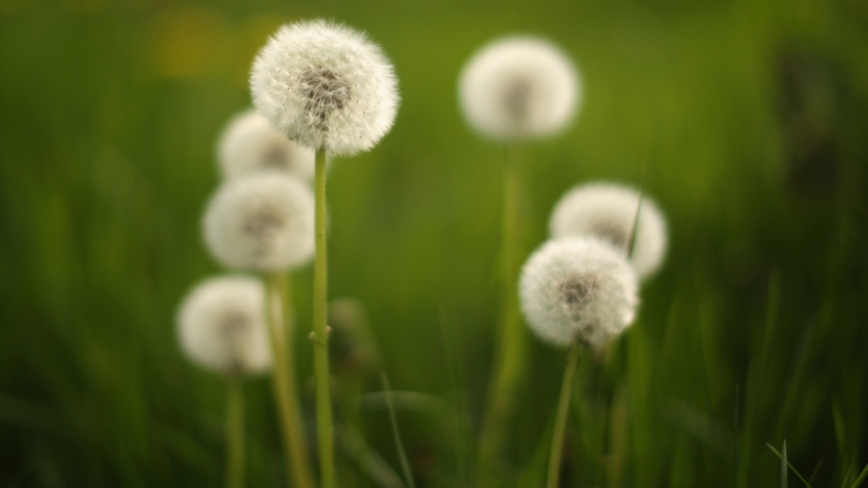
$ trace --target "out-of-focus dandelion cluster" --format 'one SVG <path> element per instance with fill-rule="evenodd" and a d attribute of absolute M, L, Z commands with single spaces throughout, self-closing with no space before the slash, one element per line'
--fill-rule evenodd
<path fill-rule="evenodd" d="M 362 378 L 379 364 L 379 352 L 370 334 L 363 306 L 353 298 L 333 302 L 327 313 L 326 222 L 325 193 L 328 156 L 350 155 L 370 149 L 392 128 L 399 101 L 393 67 L 378 46 L 361 33 L 337 24 L 316 20 L 282 26 L 255 57 L 249 85 L 255 110 L 245 110 L 229 121 L 216 147 L 221 184 L 206 205 L 202 225 L 204 243 L 218 264 L 235 274 L 210 278 L 194 288 L 182 304 L 178 316 L 178 332 L 183 351 L 197 364 L 231 377 L 258 373 L 271 368 L 288 471 L 299 488 L 313 487 L 296 382 L 286 273 L 314 259 L 312 344 L 314 356 L 320 484 L 325 488 L 335 487 L 329 346 L 332 331 L 335 371 L 346 379 L 342 394 L 360 395 Z M 511 152 L 517 144 L 563 132 L 575 117 L 584 94 L 579 71 L 564 51 L 540 37 L 512 36 L 489 43 L 471 57 L 459 76 L 458 97 L 468 125 L 487 138 L 506 144 L 509 149 L 503 168 L 504 180 L 501 341 L 479 443 L 477 487 L 497 486 L 494 470 L 521 372 L 525 368 L 521 311 L 530 328 L 542 341 L 571 350 L 556 419 L 549 469 L 549 487 L 556 486 L 571 383 L 580 346 L 602 348 L 626 330 L 637 315 L 640 283 L 659 269 L 668 247 L 665 217 L 654 201 L 640 190 L 613 183 L 590 183 L 571 188 L 557 204 L 549 220 L 550 237 L 523 264 L 521 196 L 526 192 L 521 166 Z M 236 468 L 230 479 L 244 479 Z"/>
<path fill-rule="evenodd" d="M 532 332 L 542 340 L 556 346 L 571 348 L 556 418 L 548 475 L 548 488 L 557 486 L 571 387 L 580 345 L 600 349 L 624 332 L 634 320 L 639 300 L 639 281 L 648 278 L 660 267 L 668 246 L 664 216 L 652 199 L 631 187 L 610 183 L 590 183 L 570 189 L 556 206 L 550 219 L 550 240 L 534 251 L 519 272 L 517 260 L 520 254 L 522 174 L 512 150 L 517 143 L 552 135 L 565 129 L 579 107 L 583 92 L 577 68 L 563 51 L 544 39 L 519 35 L 493 41 L 471 56 L 459 78 L 459 101 L 468 125 L 485 137 L 507 144 L 507 156 L 504 166 L 504 223 L 502 239 L 502 296 L 504 300 L 499 348 L 480 440 L 477 486 L 497 486 L 496 467 L 512 403 L 525 362 L 523 337 L 517 311 L 519 306 Z"/>
<path fill-rule="evenodd" d="M 270 128 L 266 120 L 254 112 L 246 111 L 231 120 L 219 140 L 217 153 L 218 167 L 224 179 L 206 206 L 202 226 L 205 245 L 219 264 L 234 272 L 263 273 L 277 273 L 309 262 L 313 254 L 313 196 L 307 184 L 311 170 L 312 152 L 298 146 Z M 235 329 L 244 326 L 258 329 L 257 335 L 267 347 L 264 314 L 265 294 L 263 285 L 253 276 L 228 275 L 222 278 L 211 278 L 191 292 L 179 317 L 179 328 L 184 348 L 194 362 L 201 362 L 201 356 L 191 353 L 202 346 L 193 343 L 220 345 L 221 352 L 245 347 L 238 332 L 229 335 L 222 324 L 231 322 L 243 312 L 244 316 L 258 318 L 241 323 L 236 320 Z M 204 299 L 202 290 L 218 282 L 224 299 Z M 247 300 L 235 299 L 237 308 L 246 306 L 239 312 L 227 305 L 228 298 L 246 296 Z"/>
<path fill-rule="evenodd" d="M 627 186 L 611 183 L 591 183 L 570 189 L 555 207 L 550 220 L 550 238 L 559 242 L 546 243 L 529 258 L 521 271 L 520 284 L 521 307 L 532 330 L 544 341 L 563 346 L 578 340 L 598 347 L 619 334 L 632 322 L 638 302 L 636 282 L 654 273 L 661 264 L 667 248 L 666 224 L 662 213 L 652 199 Z M 515 36 L 494 40 L 470 57 L 459 78 L 459 101 L 468 124 L 483 136 L 509 142 L 548 136 L 564 129 L 579 107 L 583 92 L 578 70 L 562 50 L 544 39 L 526 36 Z"/>
<path fill-rule="evenodd" d="M 576 340 L 600 347 L 621 333 L 632 323 L 638 303 L 636 283 L 650 277 L 661 265 L 667 249 L 667 230 L 663 214 L 652 199 L 627 186 L 609 183 L 591 183 L 571 188 L 555 206 L 550 219 L 550 241 L 538 249 L 524 265 L 521 276 L 521 306 L 532 330 L 542 339 L 564 347 Z M 580 294 L 569 291 L 575 282 L 583 282 Z M 577 301 L 588 306 L 579 313 L 575 307 Z M 558 307 L 564 314 L 548 313 Z M 601 314 L 602 309 L 612 313 Z"/>
<path fill-rule="evenodd" d="M 255 110 L 247 109 L 229 121 L 217 145 L 218 168 L 223 181 L 207 203 L 202 222 L 203 241 L 216 262 L 228 270 L 256 275 L 228 275 L 212 278 L 195 287 L 182 304 L 177 324 L 182 349 L 192 361 L 231 377 L 260 372 L 272 367 L 272 383 L 285 451 L 286 470 L 297 488 L 314 488 L 297 387 L 288 273 L 314 259 L 314 325 L 311 337 L 315 359 L 320 485 L 327 488 L 335 486 L 328 348 L 329 329 L 326 324 L 326 227 L 325 200 L 327 155 L 350 155 L 370 149 L 391 129 L 399 101 L 393 68 L 378 46 L 360 32 L 338 24 L 318 20 L 282 26 L 256 56 L 251 69 L 250 88 Z M 345 301 L 334 306 L 342 352 L 338 358 L 349 370 L 364 371 L 377 361 L 377 348 L 365 336 L 364 310 L 360 303 Z M 227 479 L 231 487 L 243 485 L 243 417 L 240 413 L 241 396 L 231 380 L 227 405 L 229 457 Z"/>

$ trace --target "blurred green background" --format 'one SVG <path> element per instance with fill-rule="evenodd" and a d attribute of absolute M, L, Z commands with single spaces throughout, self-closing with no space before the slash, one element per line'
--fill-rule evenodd
<path fill-rule="evenodd" d="M 392 387 L 405 393 L 396 414 L 419 487 L 470 487 L 476 437 L 494 342 L 502 148 L 472 134 L 461 119 L 455 93 L 457 73 L 468 56 L 486 40 L 519 31 L 547 36 L 575 57 L 587 93 L 578 121 L 560 136 L 520 148 L 525 195 L 526 252 L 544 241 L 549 210 L 572 184 L 599 178 L 643 185 L 669 215 L 672 246 L 664 270 L 643 288 L 640 319 L 603 360 L 583 359 L 568 437 L 569 462 L 564 486 L 631 487 L 780 486 L 780 461 L 764 444 L 787 445 L 791 464 L 816 486 L 850 486 L 868 461 L 868 106 L 868 5 L 861 0 L 535 2 L 427 0 L 184 2 L 168 0 L 0 0 L 0 464 L 0 485 L 6 487 L 219 486 L 223 475 L 223 383 L 185 361 L 176 344 L 173 318 L 182 295 L 198 280 L 220 271 L 200 243 L 200 214 L 219 181 L 214 159 L 216 138 L 228 118 L 249 105 L 246 74 L 257 49 L 281 22 L 322 16 L 344 21 L 379 41 L 397 68 L 403 100 L 394 129 L 373 152 L 336 162 L 330 176 L 330 296 L 355 296 L 363 302 Z M 506 486 L 540 487 L 565 355 L 529 337 L 533 353 L 504 465 Z M 249 486 L 283 486 L 275 415 L 266 378 L 248 383 Z M 382 403 L 337 395 L 345 415 L 339 437 L 355 431 L 396 470 L 399 461 Z M 376 486 L 345 442 L 339 450 L 342 487 Z M 293 277 L 300 340 L 310 327 L 310 268 Z M 298 340 L 304 401 L 311 416 L 310 346 Z M 339 386 L 359 381 L 366 393 L 382 389 L 374 373 L 368 379 L 335 378 Z"/>

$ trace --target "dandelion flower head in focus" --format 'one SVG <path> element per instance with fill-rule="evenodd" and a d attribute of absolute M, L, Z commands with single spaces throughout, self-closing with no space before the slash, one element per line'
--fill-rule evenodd
<path fill-rule="evenodd" d="M 392 127 L 399 102 L 394 68 L 380 48 L 360 32 L 341 25 L 320 20 L 288 24 L 279 29 L 260 51 L 253 63 L 250 81 L 254 106 L 270 123 L 272 127 L 303 146 L 325 150 L 334 155 L 351 155 L 372 148 Z"/>
<path fill-rule="evenodd" d="M 295 178 L 279 172 L 264 172 L 224 183 L 208 203 L 203 222 L 205 243 L 214 257 L 225 267 L 232 269 L 266 272 L 278 272 L 304 264 L 314 256 L 314 199 L 311 189 Z"/>
<path fill-rule="evenodd" d="M 558 346 L 567 346 L 577 340 L 599 347 L 620 334 L 633 322 L 638 301 L 636 275 L 622 254 L 608 244 L 592 237 L 581 237 L 549 241 L 532 254 L 522 269 L 519 285 L 521 308 L 532 331 L 543 340 Z"/>
<path fill-rule="evenodd" d="M 635 189 L 619 184 L 598 182 L 576 186 L 564 194 L 554 208 L 549 223 L 551 237 L 555 239 L 570 236 L 590 235 L 599 237 L 625 252 L 630 249 L 635 224 L 635 243 L 630 261 L 640 279 L 648 278 L 661 266 L 668 247 L 668 234 L 666 221 L 662 212 L 654 201 L 646 195 L 641 195 L 641 209 L 640 205 L 640 193 Z M 639 214 L 638 223 L 636 220 L 637 210 Z"/>
<path fill-rule="evenodd" d="M 177 321 L 179 339 L 182 350 L 194 362 L 207 369 L 223 374 L 251 375 L 266 371 L 271 365 L 271 356 L 264 316 L 265 304 L 264 286 L 256 279 L 244 276 L 223 276 L 206 280 L 196 286 L 185 298 L 180 306 Z"/>
<path fill-rule="evenodd" d="M 283 135 L 271 129 L 268 121 L 251 108 L 234 117 L 225 128 L 219 140 L 218 149 L 218 159 L 224 179 L 231 179 L 241 177 L 257 171 L 284 171 L 306 182 L 311 182 L 314 174 L 314 153 L 312 149 L 300 146 Z"/>
<path fill-rule="evenodd" d="M 569 57 L 548 41 L 533 37 L 518 36 L 499 39 L 481 48 L 465 65 L 459 79 L 459 92 L 460 102 L 464 115 L 471 127 L 489 138 L 500 140 L 512 140 L 545 137 L 563 129 L 572 119 L 581 100 L 582 89 L 578 72 Z"/>

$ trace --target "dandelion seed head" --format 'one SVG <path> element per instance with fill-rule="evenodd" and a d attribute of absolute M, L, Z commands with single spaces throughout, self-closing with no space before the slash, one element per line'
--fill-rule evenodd
<path fill-rule="evenodd" d="M 207 207 L 203 223 L 205 242 L 214 257 L 223 265 L 231 269 L 270 272 L 281 271 L 304 264 L 312 258 L 314 250 L 314 200 L 311 190 L 297 179 L 282 173 L 272 172 L 262 172 L 225 183 L 212 198 Z"/>
<path fill-rule="evenodd" d="M 184 299 L 180 307 L 177 320 L 179 342 L 184 353 L 194 362 L 207 369 L 223 374 L 251 375 L 266 371 L 272 365 L 264 313 L 265 301 L 264 288 L 258 280 L 245 276 L 229 275 L 206 280 L 197 285 Z"/>
<path fill-rule="evenodd" d="M 626 253 L 631 244 L 633 228 L 635 223 L 635 243 L 630 261 L 640 279 L 644 279 L 652 275 L 661 266 L 668 247 L 667 225 L 662 212 L 654 201 L 648 195 L 641 195 L 641 209 L 639 205 L 640 193 L 632 188 L 614 183 L 592 183 L 574 187 L 565 194 L 554 207 L 549 224 L 551 237 L 556 239 L 569 236 L 590 235 L 596 236 L 608 242 L 614 247 Z M 636 223 L 637 209 L 639 213 L 639 219 Z"/>
<path fill-rule="evenodd" d="M 288 24 L 279 29 L 258 54 L 253 64 L 250 81 L 254 107 L 270 122 L 273 128 L 303 146 L 325 150 L 334 155 L 350 155 L 371 149 L 392 127 L 399 103 L 396 78 L 393 67 L 380 48 L 362 33 L 345 26 L 320 20 Z"/>
<path fill-rule="evenodd" d="M 519 283 L 519 292 L 522 310 L 531 329 L 543 340 L 558 346 L 566 346 L 577 340 L 599 347 L 620 334 L 632 323 L 638 302 L 636 274 L 621 254 L 608 244 L 594 237 L 579 237 L 549 241 L 532 254 L 523 267 Z"/>
<path fill-rule="evenodd" d="M 314 150 L 303 147 L 271 129 L 268 121 L 251 108 L 239 114 L 230 121 L 221 135 L 218 146 L 218 159 L 224 179 L 232 179 L 241 177 L 257 171 L 281 171 L 286 172 L 306 182 L 311 182 L 314 174 Z"/>
<path fill-rule="evenodd" d="M 475 130 L 490 138 L 500 140 L 513 140 L 544 137 L 563 129 L 573 117 L 581 100 L 582 90 L 577 70 L 569 58 L 558 48 L 545 40 L 533 37 L 516 36 L 498 39 L 481 48 L 465 65 L 459 79 L 459 92 L 461 107 L 468 122 Z"/>

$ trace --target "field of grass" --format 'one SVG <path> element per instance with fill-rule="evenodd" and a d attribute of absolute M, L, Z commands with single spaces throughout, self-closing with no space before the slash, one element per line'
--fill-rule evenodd
<path fill-rule="evenodd" d="M 545 240 L 549 212 L 560 195 L 576 183 L 603 179 L 640 185 L 657 200 L 669 219 L 671 247 L 662 271 L 642 287 L 639 320 L 602 356 L 581 358 L 569 426 L 563 487 L 781 487 L 781 461 L 766 443 L 781 451 L 812 487 L 851 487 L 868 462 L 868 9 L 860 0 L 542 2 L 415 0 L 316 1 L 0 0 L 0 487 L 161 487 L 220 486 L 224 471 L 224 382 L 186 362 L 176 343 L 175 316 L 180 299 L 196 281 L 221 271 L 202 246 L 200 217 L 207 198 L 220 182 L 214 159 L 216 139 L 228 117 L 250 105 L 246 79 L 252 57 L 277 25 L 302 18 L 329 17 L 367 31 L 384 48 L 396 67 L 403 101 L 394 128 L 372 152 L 336 161 L 330 175 L 330 297 L 356 297 L 366 308 L 381 364 L 367 371 L 335 370 L 339 479 L 343 488 L 378 486 L 370 472 L 402 474 L 378 370 L 389 375 L 404 447 L 417 487 L 470 487 L 497 323 L 502 148 L 471 133 L 455 101 L 458 71 L 477 46 L 499 35 L 522 31 L 550 37 L 577 61 L 586 89 L 580 117 L 564 134 L 522 146 L 518 153 L 524 196 L 525 254 Z M 504 487 L 541 487 L 565 354 L 528 335 L 531 355 L 503 461 Z M 266 377 L 247 383 L 248 487 L 285 487 L 275 413 Z M 303 403 L 313 437 L 312 349 L 309 344 L 312 272 L 309 266 L 293 276 Z M 382 462 L 359 453 L 360 439 Z M 789 487 L 804 484 L 790 471 Z"/>

